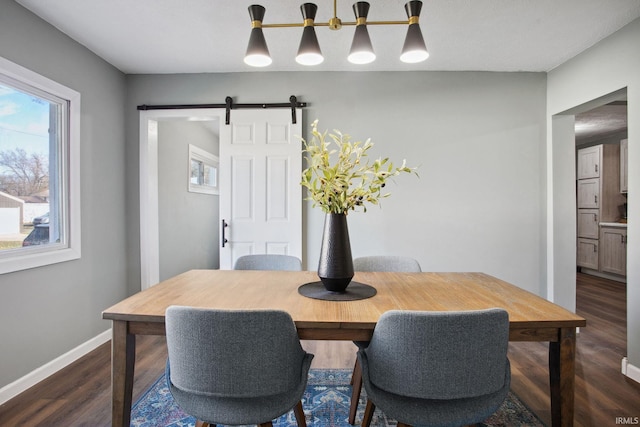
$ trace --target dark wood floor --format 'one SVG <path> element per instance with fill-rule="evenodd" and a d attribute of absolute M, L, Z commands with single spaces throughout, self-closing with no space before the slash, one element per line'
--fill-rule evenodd
<path fill-rule="evenodd" d="M 596 427 L 594 426 L 616 426 L 616 417 L 640 417 L 640 385 L 621 374 L 621 360 L 626 354 L 626 284 L 578 273 L 577 284 L 577 313 L 587 319 L 587 327 L 581 329 L 577 339 L 576 359 L 575 426 Z M 548 346 L 541 343 L 510 343 L 509 357 L 512 363 L 512 388 L 541 419 L 550 426 L 549 388 L 548 371 L 544 365 L 548 356 Z"/>
<path fill-rule="evenodd" d="M 579 274 L 577 290 L 577 312 L 587 319 L 587 327 L 581 330 L 577 343 L 576 402 L 575 426 L 616 426 L 616 417 L 640 417 L 640 384 L 628 379 L 620 373 L 621 360 L 626 354 L 626 288 L 624 284 Z M 0 426 L 7 427 L 33 425 L 69 427 L 78 426 L 110 426 L 110 344 L 105 344 L 73 364 L 0 407 Z M 541 419 L 550 425 L 548 370 L 548 345 L 541 343 L 511 343 L 509 353 L 512 366 L 512 388 Z M 134 388 L 134 400 L 156 380 L 163 370 L 166 356 L 166 345 L 163 337 L 139 337 Z M 352 343 L 322 342 L 304 342 L 305 348 L 316 355 L 312 368 L 352 368 L 356 349 Z"/>

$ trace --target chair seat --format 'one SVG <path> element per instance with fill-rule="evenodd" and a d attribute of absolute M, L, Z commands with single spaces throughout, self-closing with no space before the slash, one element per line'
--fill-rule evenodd
<path fill-rule="evenodd" d="M 510 388 L 510 367 L 505 373 L 505 386 L 496 392 L 482 396 L 470 398 L 443 400 L 413 398 L 390 393 L 377 387 L 369 381 L 366 375 L 363 376 L 364 385 L 370 399 L 388 416 L 406 424 L 415 425 L 425 425 L 431 427 L 455 427 L 482 422 L 497 411 L 507 396 Z M 367 368 L 363 364 L 363 370 Z"/>
<path fill-rule="evenodd" d="M 299 400 L 299 396 L 303 394 L 307 383 L 306 379 L 313 356 L 309 354 L 304 357 L 301 379 L 296 389 L 283 394 L 268 396 L 245 398 L 234 398 L 203 395 L 197 395 L 191 392 L 182 391 L 170 382 L 170 372 L 169 361 L 167 361 L 166 370 L 167 384 L 173 397 L 184 411 L 202 421 L 208 422 L 213 425 L 218 424 L 240 425 L 253 424 L 258 424 L 270 421 L 279 417 L 294 407 Z M 215 421 L 209 419 L 212 407 L 215 407 Z"/>
<path fill-rule="evenodd" d="M 375 407 L 402 424 L 436 427 L 452 427 L 482 422 L 499 408 L 508 394 L 511 380 L 510 364 L 507 356 L 509 333 L 509 320 L 507 311 L 499 307 L 481 310 L 459 311 L 388 311 L 381 316 L 377 323 L 369 347 L 358 351 L 358 360 L 362 374 L 362 382 L 367 392 L 367 403 L 362 426 L 369 427 Z"/>
<path fill-rule="evenodd" d="M 307 427 L 301 402 L 307 382 L 307 377 L 313 356 L 302 349 L 293 319 L 287 312 L 276 310 L 222 310 L 170 305 L 165 312 L 165 319 L 168 356 L 166 370 L 167 385 L 177 404 L 186 412 L 199 420 L 198 425 L 271 425 L 272 421 L 293 409 L 298 426 Z"/>

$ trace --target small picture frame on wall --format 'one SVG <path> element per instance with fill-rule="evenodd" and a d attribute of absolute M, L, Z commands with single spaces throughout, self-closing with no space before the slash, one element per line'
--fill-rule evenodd
<path fill-rule="evenodd" d="M 189 192 L 201 193 L 215 195 L 219 195 L 219 161 L 218 157 L 194 145 L 189 144 L 188 187 Z"/>

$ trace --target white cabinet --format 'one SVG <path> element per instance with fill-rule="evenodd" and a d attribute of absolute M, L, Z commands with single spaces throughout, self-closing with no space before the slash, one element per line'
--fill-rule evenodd
<path fill-rule="evenodd" d="M 620 218 L 619 206 L 626 202 L 625 198 L 620 191 L 620 144 L 603 144 L 592 147 L 579 149 L 577 156 L 577 205 L 578 209 L 599 209 L 600 222 L 613 222 Z"/>
<path fill-rule="evenodd" d="M 627 193 L 628 189 L 628 138 L 620 141 L 620 191 L 623 193 Z"/>
<path fill-rule="evenodd" d="M 599 208 L 600 186 L 600 178 L 592 178 L 586 179 L 578 180 L 577 186 L 578 192 L 577 198 L 578 202 L 578 208 L 581 209 L 585 208 L 588 209 L 595 209 Z"/>
<path fill-rule="evenodd" d="M 578 214 L 577 223 L 578 237 L 584 238 L 597 239 L 599 238 L 599 209 L 579 209 Z"/>
<path fill-rule="evenodd" d="M 596 178 L 600 177 L 601 164 L 602 158 L 601 154 L 603 145 L 598 145 L 578 150 L 578 157 L 577 162 L 578 166 L 577 175 L 577 179 Z"/>
<path fill-rule="evenodd" d="M 599 226 L 600 222 L 616 222 L 620 217 L 619 207 L 626 201 L 620 190 L 620 144 L 602 144 L 596 146 L 579 149 L 577 153 L 577 168 L 576 172 L 577 180 L 577 230 L 578 234 L 577 247 L 578 258 L 577 265 L 584 268 L 601 271 L 603 258 L 600 254 L 602 250 L 601 233 Z M 610 262 L 609 255 L 605 261 Z"/>
<path fill-rule="evenodd" d="M 598 270 L 599 266 L 598 260 L 599 258 L 599 253 L 598 249 L 599 243 L 598 239 L 591 239 L 577 238 L 577 264 L 579 267 L 588 268 L 594 270 Z"/>
<path fill-rule="evenodd" d="M 626 276 L 627 236 L 627 231 L 626 227 L 615 227 L 602 225 L 600 233 L 600 271 Z"/>

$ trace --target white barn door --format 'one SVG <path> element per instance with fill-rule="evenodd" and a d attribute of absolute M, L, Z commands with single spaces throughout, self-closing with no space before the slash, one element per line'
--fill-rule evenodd
<path fill-rule="evenodd" d="M 302 189 L 300 185 L 300 176 L 302 168 L 301 110 L 297 109 L 297 124 L 291 124 L 291 109 L 267 109 L 261 110 L 231 110 L 229 125 L 220 124 L 220 208 L 221 230 L 220 269 L 231 269 L 238 257 L 248 254 L 288 254 L 302 259 Z"/>

